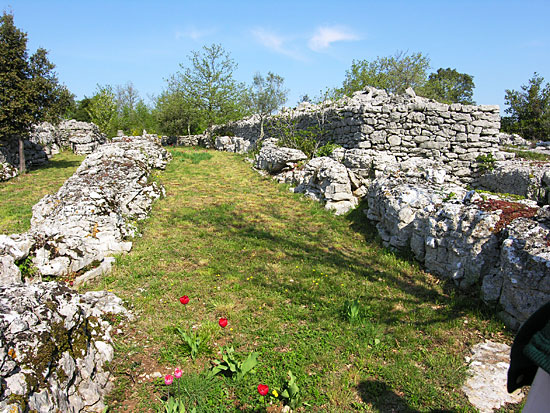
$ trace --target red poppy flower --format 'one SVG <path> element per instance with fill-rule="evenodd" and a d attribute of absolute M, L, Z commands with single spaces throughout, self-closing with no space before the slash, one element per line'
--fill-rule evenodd
<path fill-rule="evenodd" d="M 220 317 L 219 322 L 220 327 L 224 328 L 228 325 L 228 321 L 227 318 L 221 318 Z"/>
<path fill-rule="evenodd" d="M 259 394 L 263 396 L 267 395 L 269 391 L 269 387 L 268 386 L 263 384 L 259 384 L 257 389 L 258 389 Z"/>
<path fill-rule="evenodd" d="M 180 297 L 179 302 L 180 300 L 181 304 L 185 305 L 189 303 L 189 297 L 187 295 L 183 295 L 185 296 Z"/>

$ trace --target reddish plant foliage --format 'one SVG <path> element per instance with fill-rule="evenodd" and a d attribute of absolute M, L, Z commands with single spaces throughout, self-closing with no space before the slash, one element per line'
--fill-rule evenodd
<path fill-rule="evenodd" d="M 536 207 L 529 207 L 521 203 L 490 199 L 490 200 L 481 201 L 475 202 L 481 210 L 488 211 L 493 211 L 502 210 L 499 220 L 495 226 L 494 232 L 499 232 L 503 229 L 515 219 L 521 217 L 530 218 L 536 215 L 538 208 Z"/>

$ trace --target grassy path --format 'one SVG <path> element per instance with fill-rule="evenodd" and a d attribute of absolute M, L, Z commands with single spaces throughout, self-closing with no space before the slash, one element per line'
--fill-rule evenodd
<path fill-rule="evenodd" d="M 114 366 L 116 388 L 110 399 L 110 411 L 156 411 L 168 389 L 153 373 L 169 374 L 178 366 L 185 372 L 179 382 L 181 397 L 188 407 L 195 405 L 198 411 L 263 411 L 264 405 L 256 389 L 260 382 L 281 393 L 290 370 L 298 381 L 303 411 L 475 411 L 459 389 L 465 377 L 465 356 L 472 345 L 487 338 L 509 340 L 500 323 L 485 313 L 475 297 L 459 296 L 414 265 L 381 249 L 372 239 L 360 209 L 345 217 L 335 217 L 322 207 L 253 172 L 240 157 L 226 153 L 191 149 L 174 149 L 174 161 L 158 178 L 167 188 L 167 197 L 156 203 L 151 217 L 143 226 L 143 236 L 136 240 L 132 253 L 119 257 L 115 271 L 89 288 L 108 289 L 126 299 L 140 317 L 118 336 Z M 211 382 L 205 378 L 213 359 L 220 359 L 219 349 L 230 344 L 242 360 L 251 352 L 259 352 L 256 370 L 237 380 L 217 375 Z M 194 360 L 176 328 L 202 340 Z M 268 411 L 279 411 L 282 403 L 270 393 Z M 224 330 L 217 325 L 221 316 L 230 321 Z M 177 299 L 185 294 L 191 299 L 185 307 Z"/>
<path fill-rule="evenodd" d="M 69 151 L 65 151 L 52 157 L 47 165 L 5 182 L 0 182 L 0 234 L 22 233 L 30 229 L 30 221 L 32 214 L 32 207 L 45 195 L 55 193 L 68 178 L 73 174 L 84 158 L 84 156 L 76 155 Z"/>

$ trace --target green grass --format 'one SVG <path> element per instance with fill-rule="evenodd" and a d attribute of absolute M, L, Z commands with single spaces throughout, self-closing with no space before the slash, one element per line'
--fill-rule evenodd
<path fill-rule="evenodd" d="M 156 178 L 166 186 L 167 197 L 156 202 L 150 218 L 141 225 L 142 236 L 136 239 L 131 253 L 118 257 L 114 271 L 86 289 L 108 289 L 123 298 L 137 315 L 137 320 L 119 328 L 123 331 L 115 337 L 115 360 L 109 365 L 115 379 L 115 388 L 108 398 L 109 412 L 156 412 L 171 391 L 197 412 L 228 411 L 265 411 L 265 406 L 256 389 L 260 382 L 281 393 L 289 370 L 295 375 L 301 397 L 299 411 L 335 412 L 352 411 L 380 412 L 395 411 L 475 411 L 460 389 L 466 374 L 465 358 L 471 346 L 485 339 L 510 342 L 511 336 L 473 294 L 458 294 L 454 288 L 425 273 L 415 264 L 381 248 L 376 241 L 376 230 L 368 225 L 360 208 L 343 217 L 336 217 L 323 207 L 252 171 L 241 156 L 221 152 L 173 148 L 174 160 Z M 237 359 L 244 360 L 252 352 L 258 352 L 258 367 L 240 379 L 221 375 L 206 379 L 214 359 L 219 359 L 221 346 L 234 346 Z M 194 360 L 188 347 L 177 333 L 177 327 L 203 338 Z M 184 370 L 184 377 L 168 388 L 160 379 L 152 379 L 152 373 L 171 374 L 177 366 Z M 271 413 L 283 403 L 268 396 Z M 228 317 L 229 325 L 223 329 L 218 326 L 219 317 Z M 178 298 L 188 294 L 190 301 L 185 307 Z M 507 411 L 520 411 L 514 405 Z"/>
<path fill-rule="evenodd" d="M 45 195 L 54 193 L 59 189 L 66 179 L 73 174 L 84 158 L 69 151 L 65 151 L 52 157 L 46 166 L 36 169 L 5 182 L 0 182 L 0 234 L 18 233 L 27 231 L 30 227 L 30 221 L 32 214 L 32 207 Z"/>
<path fill-rule="evenodd" d="M 517 158 L 531 161 L 535 161 L 546 162 L 550 161 L 550 155 L 538 152 L 521 150 L 512 148 L 507 146 L 504 151 L 515 153 Z"/>

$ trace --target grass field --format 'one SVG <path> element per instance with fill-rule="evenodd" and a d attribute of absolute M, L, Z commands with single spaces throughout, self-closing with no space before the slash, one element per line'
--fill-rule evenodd
<path fill-rule="evenodd" d="M 0 182 L 0 234 L 5 234 L 25 232 L 29 229 L 33 206 L 43 197 L 47 194 L 55 193 L 68 178 L 73 174 L 84 158 L 69 151 L 65 151 L 54 156 L 45 167 L 36 169 L 5 182 Z"/>
<path fill-rule="evenodd" d="M 297 411 L 330 412 L 358 411 L 375 412 L 408 412 L 425 411 L 476 412 L 460 389 L 466 374 L 466 357 L 471 346 L 486 339 L 510 342 L 512 337 L 473 294 L 458 294 L 453 287 L 424 272 L 416 265 L 378 246 L 375 229 L 368 225 L 360 208 L 342 217 L 336 217 L 323 207 L 252 171 L 239 155 L 188 148 L 171 150 L 175 158 L 157 178 L 166 188 L 168 196 L 156 202 L 150 218 L 141 224 L 142 234 L 129 254 L 118 257 L 114 272 L 84 289 L 108 289 L 124 299 L 137 315 L 137 320 L 122 326 L 115 338 L 115 360 L 110 366 L 115 386 L 108 399 L 109 412 L 145 412 L 164 411 L 162 404 L 169 394 L 178 396 L 189 412 L 280 411 L 284 403 L 294 403 Z M 222 350 L 236 374 L 208 376 Z M 155 373 L 173 374 L 175 368 L 183 369 L 183 376 L 168 387 Z M 257 352 L 257 365 L 247 373 L 245 359 Z M 257 392 L 258 383 L 270 386 L 265 398 Z M 289 370 L 296 379 L 297 388 L 289 385 Z M 218 324 L 220 317 L 229 320 L 225 329 Z M 188 304 L 180 304 L 179 297 L 189 296 Z M 520 411 L 519 406 L 510 406 L 502 411 Z"/>

